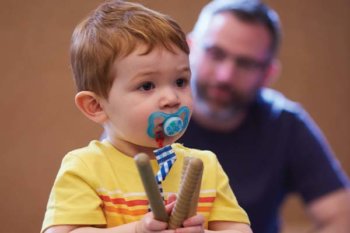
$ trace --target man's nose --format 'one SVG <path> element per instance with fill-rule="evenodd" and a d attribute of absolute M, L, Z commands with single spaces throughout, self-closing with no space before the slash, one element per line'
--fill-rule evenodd
<path fill-rule="evenodd" d="M 232 82 L 237 74 L 237 67 L 235 63 L 231 59 L 227 59 L 216 66 L 216 81 L 222 83 L 228 83 Z"/>

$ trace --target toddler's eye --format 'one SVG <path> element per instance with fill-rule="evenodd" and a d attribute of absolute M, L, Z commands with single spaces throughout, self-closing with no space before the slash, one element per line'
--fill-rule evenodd
<path fill-rule="evenodd" d="M 156 87 L 155 86 L 152 82 L 146 82 L 142 84 L 139 88 L 140 90 L 144 91 L 148 91 Z"/>
<path fill-rule="evenodd" d="M 189 80 L 182 78 L 180 78 L 176 80 L 176 85 L 179 87 L 185 87 L 187 85 L 188 81 Z"/>

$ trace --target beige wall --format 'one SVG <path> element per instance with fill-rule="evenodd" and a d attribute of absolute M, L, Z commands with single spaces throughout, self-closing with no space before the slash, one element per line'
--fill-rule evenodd
<path fill-rule="evenodd" d="M 1 233 L 39 232 L 46 203 L 51 186 L 63 155 L 71 149 L 86 145 L 88 141 L 99 136 L 101 129 L 83 117 L 76 109 L 73 102 L 74 90 L 68 63 L 68 50 L 71 33 L 75 24 L 101 1 L 95 0 L 55 0 L 8 1 L 0 0 L 0 63 L 1 79 L 0 83 L 1 135 L 1 147 L 5 150 L 1 152 L 0 189 L 1 200 L 0 211 Z M 284 0 L 268 0 L 280 13 L 284 28 L 284 42 L 280 57 L 284 65 L 282 76 L 275 88 L 281 90 L 290 98 L 301 102 L 320 125 L 347 172 L 350 173 L 350 144 L 348 139 L 350 112 L 350 77 L 350 15 L 348 11 L 350 4 L 348 0 L 323 1 L 313 0 L 306 1 Z M 183 27 L 187 33 L 190 29 L 200 8 L 208 0 L 143 0 L 142 2 L 151 7 L 172 15 Z M 285 212 L 289 225 L 304 223 L 300 210 L 294 207 L 295 198 Z"/>

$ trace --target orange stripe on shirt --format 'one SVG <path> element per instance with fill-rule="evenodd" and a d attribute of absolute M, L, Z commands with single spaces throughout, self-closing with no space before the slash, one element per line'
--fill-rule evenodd
<path fill-rule="evenodd" d="M 214 202 L 215 198 L 216 197 L 200 197 L 199 199 L 199 203 L 207 203 Z"/>
<path fill-rule="evenodd" d="M 148 208 L 143 209 L 131 210 L 124 208 L 115 207 L 111 206 L 104 206 L 104 209 L 109 212 L 112 212 L 120 214 L 135 216 L 143 215 L 147 213 L 148 212 Z M 211 211 L 212 207 L 206 206 L 198 206 L 197 208 L 197 212 L 207 212 L 209 213 Z"/>
<path fill-rule="evenodd" d="M 127 201 L 123 198 L 112 198 L 108 196 L 104 195 L 100 195 L 100 197 L 103 201 L 108 202 L 110 202 L 114 204 L 124 204 L 130 207 L 139 205 L 143 205 L 144 206 L 149 204 L 148 200 L 133 200 Z"/>
<path fill-rule="evenodd" d="M 106 202 L 110 202 L 114 204 L 124 204 L 128 206 L 128 207 L 143 206 L 148 206 L 149 203 L 148 200 L 133 200 L 127 201 L 123 198 L 112 198 L 108 196 L 104 195 L 100 195 L 101 199 Z M 140 214 L 144 214 L 148 211 L 146 210 L 133 210 L 133 211 L 122 208 L 115 207 L 111 206 L 105 206 L 105 209 L 109 211 L 123 214 L 136 215 L 140 215 L 138 214 L 133 214 L 132 212 L 138 213 L 138 211 L 142 211 L 141 212 Z M 198 202 L 201 203 L 210 203 L 214 202 L 215 198 L 216 197 L 200 197 Z M 198 206 L 197 211 L 200 212 L 209 212 L 211 209 L 211 207 L 205 206 Z"/>
<path fill-rule="evenodd" d="M 197 208 L 197 212 L 208 212 L 209 214 L 210 210 L 211 212 L 212 206 L 198 206 Z"/>
<path fill-rule="evenodd" d="M 130 210 L 125 208 L 121 208 L 110 206 L 104 206 L 104 209 L 109 212 L 119 213 L 119 214 L 135 216 L 142 215 L 146 214 L 148 211 L 148 209 L 144 209 Z"/>
<path fill-rule="evenodd" d="M 215 198 L 216 197 L 200 197 L 198 201 L 200 203 L 210 203 L 214 202 Z M 166 200 L 167 205 L 168 204 L 168 200 Z"/>

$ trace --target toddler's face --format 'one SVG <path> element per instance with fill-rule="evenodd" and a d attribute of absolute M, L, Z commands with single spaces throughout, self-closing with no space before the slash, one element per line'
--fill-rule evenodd
<path fill-rule="evenodd" d="M 108 138 L 117 148 L 130 155 L 134 155 L 134 153 L 156 148 L 158 147 L 156 140 L 147 133 L 150 124 L 149 119 L 152 113 L 159 112 L 170 114 L 178 112 L 180 108 L 186 107 L 192 112 L 192 99 L 190 85 L 190 73 L 188 56 L 178 48 L 174 48 L 175 54 L 161 47 L 154 48 L 150 53 L 143 55 L 146 47 L 140 46 L 127 57 L 117 59 L 114 63 L 112 69 L 112 74 L 114 77 L 114 82 L 110 91 L 108 99 L 102 102 L 103 107 L 109 118 L 106 123 Z M 172 143 L 178 139 L 183 132 L 174 136 L 165 136 L 163 145 Z M 158 128 L 163 124 L 159 119 L 155 124 Z"/>

